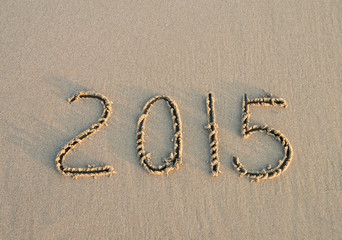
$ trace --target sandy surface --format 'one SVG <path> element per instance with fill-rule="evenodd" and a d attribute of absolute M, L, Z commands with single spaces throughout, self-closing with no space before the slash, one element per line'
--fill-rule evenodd
<path fill-rule="evenodd" d="M 1 134 L 0 177 L 0 239 L 272 239 L 342 239 L 342 140 L 341 136 L 342 128 L 342 3 L 338 1 L 222 1 L 173 1 L 169 4 L 154 2 L 148 3 L 105 0 L 79 3 L 68 1 L 1 1 L 0 34 L 0 78 L 0 130 Z M 150 98 L 162 94 L 167 95 L 177 102 L 183 124 L 184 137 L 183 165 L 166 176 L 151 175 L 140 165 L 136 152 L 136 127 L 143 107 Z M 243 94 L 247 93 L 250 98 L 263 97 L 263 88 L 288 102 L 288 109 L 251 107 L 252 123 L 266 124 L 281 131 L 290 141 L 294 150 L 293 161 L 285 173 L 274 179 L 251 184 L 246 177 L 240 179 L 232 164 L 232 158 L 235 154 L 248 169 L 261 170 L 269 164 L 275 165 L 283 156 L 282 145 L 264 134 L 257 133 L 244 140 L 241 134 L 241 107 Z M 113 166 L 117 173 L 111 177 L 85 178 L 74 180 L 59 173 L 55 163 L 56 155 L 65 144 L 98 120 L 104 110 L 99 101 L 86 99 L 68 105 L 68 98 L 80 91 L 90 90 L 103 94 L 113 102 L 113 113 L 106 126 L 67 156 L 65 162 L 70 167 L 85 167 L 89 164 Z M 170 110 L 164 102 L 156 102 L 146 123 L 146 150 L 152 153 L 152 162 L 157 165 L 173 151 L 173 132 Z M 216 120 L 218 126 L 219 150 L 222 173 L 216 178 L 211 175 L 208 131 L 203 128 L 208 124 L 206 101 L 208 91 L 214 93 Z"/>

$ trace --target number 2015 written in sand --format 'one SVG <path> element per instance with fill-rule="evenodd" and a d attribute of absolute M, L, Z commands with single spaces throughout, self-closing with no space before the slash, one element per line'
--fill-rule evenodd
<path fill-rule="evenodd" d="M 168 174 L 172 170 L 178 169 L 182 162 L 183 138 L 182 125 L 180 113 L 175 101 L 164 95 L 151 98 L 145 105 L 137 125 L 136 144 L 137 154 L 141 165 L 150 173 L 158 175 Z M 232 161 L 235 169 L 241 176 L 245 176 L 256 182 L 265 179 L 271 179 L 278 176 L 286 170 L 291 162 L 293 157 L 293 150 L 291 145 L 287 138 L 279 131 L 271 128 L 265 125 L 256 125 L 250 126 L 250 118 L 251 116 L 250 107 L 255 106 L 265 107 L 266 106 L 273 106 L 286 108 L 287 104 L 285 100 L 281 98 L 277 98 L 270 95 L 260 98 L 249 99 L 246 93 L 243 97 L 242 110 L 242 134 L 243 138 L 247 138 L 251 135 L 257 132 L 266 134 L 271 136 L 282 145 L 284 152 L 284 156 L 275 167 L 269 167 L 260 171 L 248 171 L 240 161 L 238 157 L 234 156 Z M 100 101 L 104 108 L 103 113 L 96 123 L 66 144 L 57 155 L 56 161 L 56 165 L 59 172 L 66 176 L 70 176 L 76 179 L 79 177 L 96 177 L 105 175 L 110 176 L 115 173 L 114 168 L 108 165 L 99 167 L 89 164 L 87 168 L 74 168 L 68 167 L 64 164 L 66 155 L 94 133 L 98 132 L 101 127 L 108 124 L 107 122 L 112 112 L 112 102 L 106 97 L 101 94 L 93 92 L 80 92 L 69 99 L 69 103 L 82 99 L 96 99 Z M 169 107 L 172 118 L 174 135 L 173 140 L 173 151 L 168 158 L 163 159 L 163 165 L 155 166 L 151 160 L 151 153 L 147 153 L 144 146 L 145 138 L 145 125 L 152 107 L 159 100 L 165 101 Z M 211 172 L 213 176 L 218 176 L 220 172 L 220 164 L 218 148 L 219 139 L 218 136 L 218 126 L 216 122 L 214 100 L 213 94 L 209 93 L 206 101 L 207 105 L 208 124 L 206 128 L 209 132 L 209 149 L 211 158 L 210 163 Z"/>

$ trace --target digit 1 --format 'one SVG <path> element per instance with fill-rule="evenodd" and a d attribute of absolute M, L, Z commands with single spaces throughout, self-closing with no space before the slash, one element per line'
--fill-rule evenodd
<path fill-rule="evenodd" d="M 206 102 L 208 119 L 208 124 L 205 128 L 210 131 L 209 135 L 210 149 L 211 159 L 210 164 L 211 168 L 211 172 L 213 176 L 217 177 L 219 173 L 221 173 L 220 169 L 220 165 L 218 153 L 218 125 L 217 125 L 215 120 L 216 116 L 215 115 L 214 98 L 212 93 L 208 93 L 208 97 Z"/>

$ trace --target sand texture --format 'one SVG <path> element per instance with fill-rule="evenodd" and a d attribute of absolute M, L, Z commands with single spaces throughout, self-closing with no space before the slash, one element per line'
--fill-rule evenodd
<path fill-rule="evenodd" d="M 258 239 L 342 239 L 342 2 L 313 0 L 293 1 L 139 1 L 14 1 L 0 1 L 0 147 L 0 239 Z"/>

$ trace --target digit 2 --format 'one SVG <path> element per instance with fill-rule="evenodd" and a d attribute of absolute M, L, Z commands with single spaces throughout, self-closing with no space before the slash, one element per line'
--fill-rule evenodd
<path fill-rule="evenodd" d="M 94 124 L 89 128 L 77 136 L 63 147 L 61 151 L 57 154 L 56 163 L 57 168 L 59 172 L 66 176 L 70 176 L 76 179 L 81 176 L 90 177 L 94 177 L 106 175 L 111 176 L 114 172 L 113 166 L 96 167 L 92 165 L 88 165 L 88 168 L 71 168 L 64 165 L 64 161 L 67 154 L 83 141 L 85 139 L 91 135 L 99 131 L 102 126 L 106 124 L 112 112 L 112 103 L 104 96 L 98 93 L 92 92 L 80 92 L 70 98 L 68 102 L 71 103 L 76 101 L 80 99 L 92 98 L 100 100 L 103 106 L 104 106 L 104 110 L 98 122 Z"/>

